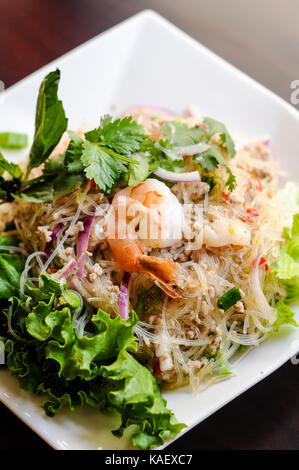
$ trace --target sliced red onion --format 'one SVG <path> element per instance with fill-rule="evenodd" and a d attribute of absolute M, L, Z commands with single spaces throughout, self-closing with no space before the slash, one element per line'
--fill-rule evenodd
<path fill-rule="evenodd" d="M 49 256 L 53 245 L 58 235 L 63 228 L 65 226 L 61 223 L 60 223 L 53 228 L 51 235 L 51 239 L 50 241 L 46 243 L 44 250 L 44 251 L 48 257 Z"/>
<path fill-rule="evenodd" d="M 69 277 L 68 276 L 72 271 L 75 267 L 77 263 L 76 261 L 72 260 L 69 264 L 65 270 L 60 273 L 59 279 L 65 278 Z"/>
<path fill-rule="evenodd" d="M 267 147 L 271 146 L 270 145 L 270 137 L 266 137 L 268 138 L 264 138 L 262 141 L 262 144 Z"/>
<path fill-rule="evenodd" d="M 82 277 L 85 262 L 86 256 L 86 252 L 88 247 L 89 239 L 92 227 L 92 225 L 95 217 L 94 215 L 92 216 L 88 216 L 84 221 L 84 229 L 83 231 L 79 233 L 77 240 L 77 254 L 78 278 Z"/>
<path fill-rule="evenodd" d="M 175 146 L 173 150 L 178 154 L 176 155 L 182 156 L 186 155 L 186 156 L 199 154 L 200 153 L 204 152 L 210 148 L 210 145 L 203 143 L 199 143 L 197 144 L 186 146 L 176 147 Z"/>
<path fill-rule="evenodd" d="M 156 176 L 166 181 L 173 182 L 180 182 L 184 183 L 199 182 L 201 181 L 199 172 L 197 171 L 181 173 L 177 173 L 166 170 L 162 168 L 158 167 L 158 168 L 154 173 Z"/>
<path fill-rule="evenodd" d="M 196 105 L 189 105 L 186 110 L 186 116 L 189 117 L 199 119 L 201 118 L 201 115 Z"/>
<path fill-rule="evenodd" d="M 130 274 L 126 271 L 123 276 L 123 277 L 120 288 L 119 301 L 119 314 L 123 321 L 127 320 L 129 316 L 129 286 Z"/>
<path fill-rule="evenodd" d="M 253 263 L 252 276 L 252 282 L 257 308 L 261 313 L 265 315 L 271 325 L 275 321 L 277 314 L 276 310 L 270 306 L 262 290 L 260 282 L 259 273 L 259 265 L 261 258 L 260 253 L 255 259 Z"/>
<path fill-rule="evenodd" d="M 153 116 L 162 115 L 172 117 L 177 116 L 177 114 L 170 110 L 161 107 L 155 106 L 141 106 L 136 105 L 138 106 L 131 107 L 125 110 L 124 113 L 126 115 L 134 114 L 155 115 Z"/>

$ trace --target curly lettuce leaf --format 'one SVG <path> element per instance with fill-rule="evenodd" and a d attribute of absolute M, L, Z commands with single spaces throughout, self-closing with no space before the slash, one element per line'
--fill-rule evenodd
<path fill-rule="evenodd" d="M 59 370 L 58 374 L 69 380 L 72 380 L 78 377 L 88 380 L 99 375 L 98 366 L 99 362 L 105 361 L 116 356 L 118 351 L 123 348 L 134 347 L 133 334 L 133 328 L 137 320 L 133 315 L 127 322 L 123 322 L 119 316 L 114 319 L 100 309 L 97 314 L 92 317 L 91 322 L 96 328 L 96 334 L 91 337 L 84 336 L 80 338 L 76 335 L 72 325 L 71 316 L 65 308 L 62 316 L 62 312 L 52 312 L 46 321 L 51 323 L 56 326 L 56 330 L 52 329 L 52 340 L 48 342 L 46 349 L 46 358 L 57 361 L 59 365 Z"/>
<path fill-rule="evenodd" d="M 132 356 L 137 348 L 137 339 L 134 335 L 133 329 L 138 320 L 137 315 L 133 312 L 131 317 L 126 323 L 118 316 L 114 319 L 100 309 L 87 323 L 83 337 L 79 337 L 72 323 L 73 316 L 78 306 L 78 298 L 51 276 L 44 275 L 40 277 L 39 289 L 25 285 L 25 293 L 21 300 L 16 296 L 9 299 L 12 307 L 11 330 L 7 328 L 7 308 L 0 313 L 0 339 L 5 343 L 7 366 L 18 379 L 22 388 L 33 393 L 46 393 L 48 397 L 43 406 L 48 416 L 54 416 L 64 405 L 74 411 L 85 405 L 93 406 L 102 411 L 121 414 L 121 427 L 114 433 L 120 437 L 128 426 L 133 430 L 133 443 L 144 450 L 162 444 L 167 437 L 173 437 L 185 426 L 176 421 L 171 411 L 166 408 L 166 403 L 160 393 L 156 380 L 146 368 Z"/>
<path fill-rule="evenodd" d="M 127 350 L 122 350 L 119 354 L 116 361 L 110 365 L 101 367 L 101 374 L 108 381 L 102 391 L 103 397 L 103 402 L 100 408 L 104 409 L 116 411 L 120 414 L 122 422 L 119 428 L 112 432 L 117 436 L 122 436 L 125 429 L 134 424 L 133 444 L 142 449 L 150 449 L 163 444 L 165 439 L 165 434 L 172 438 L 183 429 L 185 425 L 177 422 L 174 417 L 171 411 L 166 408 L 166 402 L 163 398 L 158 387 L 155 379 L 146 367 L 142 366 Z"/>

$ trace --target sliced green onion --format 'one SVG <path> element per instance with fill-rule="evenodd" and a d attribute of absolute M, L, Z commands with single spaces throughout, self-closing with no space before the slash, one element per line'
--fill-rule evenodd
<path fill-rule="evenodd" d="M 26 148 L 28 145 L 28 136 L 25 134 L 16 133 L 10 132 L 6 132 L 4 133 L 0 133 L 0 147 L 8 149 L 19 149 Z"/>
<path fill-rule="evenodd" d="M 234 305 L 240 300 L 241 300 L 241 296 L 239 288 L 235 287 L 234 287 L 228 291 L 222 296 L 217 300 L 217 304 L 218 308 L 222 309 L 225 311 L 227 310 Z"/>

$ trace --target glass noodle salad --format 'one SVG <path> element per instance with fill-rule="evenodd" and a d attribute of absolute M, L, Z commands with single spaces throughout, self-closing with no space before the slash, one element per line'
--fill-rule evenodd
<path fill-rule="evenodd" d="M 160 389 L 188 385 L 197 392 L 218 381 L 229 377 L 236 354 L 243 354 L 264 341 L 284 324 L 297 326 L 290 305 L 299 297 L 299 191 L 294 182 L 278 187 L 279 168 L 272 156 L 269 138 L 263 138 L 243 144 L 234 142 L 224 124 L 207 117 L 201 117 L 191 107 L 183 117 L 157 107 L 136 107 L 129 109 L 117 120 L 105 114 L 94 129 L 75 132 L 66 129 L 68 123 L 62 103 L 57 96 L 60 73 L 58 69 L 47 75 L 40 86 L 35 121 L 35 133 L 28 160 L 18 165 L 7 161 L 0 153 L 0 302 L 0 339 L 5 344 L 6 366 L 19 380 L 21 387 L 33 393 L 45 395 L 44 411 L 53 417 L 63 406 L 75 410 L 85 404 L 120 416 L 120 425 L 114 434 L 120 437 L 129 426 L 134 445 L 143 449 L 153 448 L 178 434 L 185 425 L 178 422 L 162 397 Z M 9 132 L 0 134 L 0 147 L 21 148 L 27 145 L 26 136 Z"/>

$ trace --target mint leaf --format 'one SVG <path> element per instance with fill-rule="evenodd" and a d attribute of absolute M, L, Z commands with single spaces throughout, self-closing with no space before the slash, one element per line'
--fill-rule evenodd
<path fill-rule="evenodd" d="M 22 171 L 19 165 L 16 164 L 12 162 L 8 162 L 0 152 L 0 177 L 6 171 L 14 178 L 21 178 L 22 176 Z"/>
<path fill-rule="evenodd" d="M 186 124 L 178 121 L 169 121 L 162 125 L 162 131 L 165 136 L 172 145 L 177 146 L 183 146 L 192 145 L 200 142 L 202 138 L 205 134 L 204 130 L 198 126 L 190 127 Z"/>
<path fill-rule="evenodd" d="M 122 172 L 126 170 L 125 164 L 119 160 L 106 153 L 104 149 L 86 140 L 83 145 L 83 152 L 81 157 L 81 161 L 84 167 L 84 170 L 88 179 L 93 179 L 103 192 L 108 193 L 112 190 Z"/>
<path fill-rule="evenodd" d="M 53 181 L 52 183 L 54 187 L 54 194 L 60 194 L 67 193 L 81 186 L 84 182 L 84 177 L 80 174 L 70 174 L 66 171 L 65 170 L 60 173 L 57 176 Z"/>
<path fill-rule="evenodd" d="M 16 255 L 1 253 L 0 256 L 0 299 L 7 299 L 13 295 L 16 294 L 19 289 L 19 286 L 21 273 L 24 268 L 24 261 Z"/>
<path fill-rule="evenodd" d="M 52 201 L 54 192 L 54 185 L 50 182 L 40 182 L 33 184 L 24 190 L 17 194 L 13 194 L 15 198 L 25 200 L 28 202 L 39 203 L 49 203 Z"/>
<path fill-rule="evenodd" d="M 70 173 L 81 173 L 83 170 L 82 162 L 81 161 L 81 157 L 83 149 L 83 140 L 74 132 L 68 131 L 69 136 L 71 140 L 66 151 L 64 159 L 64 163 Z"/>
<path fill-rule="evenodd" d="M 55 176 L 61 171 L 65 169 L 64 160 L 64 156 L 65 155 L 61 154 L 58 156 L 54 156 L 48 159 L 45 163 L 43 171 L 43 176 L 46 177 L 51 176 Z"/>
<path fill-rule="evenodd" d="M 29 168 L 31 169 L 37 167 L 45 161 L 58 143 L 67 127 L 67 118 L 66 118 L 62 103 L 58 98 L 57 94 L 60 77 L 60 71 L 58 70 L 49 73 L 44 79 L 40 87 L 37 103 L 35 122 L 35 131 L 34 140 L 30 151 L 29 162 Z"/>

